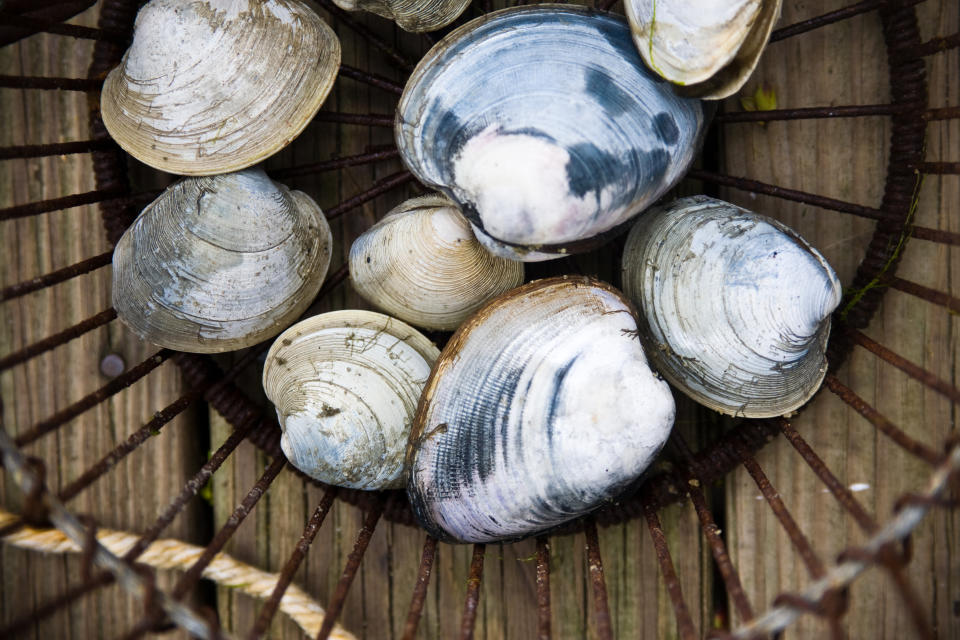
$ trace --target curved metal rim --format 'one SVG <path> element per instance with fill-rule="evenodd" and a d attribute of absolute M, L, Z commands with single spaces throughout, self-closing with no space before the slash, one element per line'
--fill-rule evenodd
<path fill-rule="evenodd" d="M 892 121 L 888 164 L 881 210 L 885 215 L 877 223 L 865 255 L 858 268 L 851 290 L 835 315 L 835 325 L 864 329 L 876 312 L 887 288 L 876 285 L 880 277 L 894 275 L 902 255 L 902 241 L 908 236 L 918 183 L 914 167 L 922 160 L 925 125 L 922 114 L 927 105 L 925 62 L 912 51 L 920 42 L 916 16 L 913 6 L 879 9 L 887 49 L 891 102 L 896 108 Z M 694 455 L 687 470 L 703 482 L 714 482 L 740 465 L 737 447 L 744 447 L 753 454 L 780 433 L 775 420 L 746 420 Z M 279 446 L 279 429 L 274 420 L 262 417 L 260 408 L 233 384 L 226 384 L 204 399 L 237 429 L 257 421 L 248 438 L 272 457 L 283 455 Z M 638 493 L 594 513 L 599 524 L 610 525 L 643 515 L 643 498 L 659 507 L 683 499 L 685 494 L 674 479 L 676 474 L 661 473 L 648 478 Z M 130 193 L 125 153 L 118 150 L 93 152 L 96 188 L 118 190 L 123 196 Z M 181 353 L 174 358 L 188 384 L 195 387 L 223 376 L 210 357 Z M 136 3 L 120 0 L 106 0 L 101 11 L 100 28 L 131 33 L 137 9 Z M 109 241 L 115 243 L 138 213 L 121 199 L 101 203 L 101 213 Z M 102 77 L 119 62 L 124 50 L 120 44 L 97 41 L 88 77 Z M 388 491 L 378 495 L 386 496 L 384 516 L 393 521 L 418 527 L 402 491 Z M 828 346 L 829 367 L 835 371 L 850 354 L 854 343 L 841 331 L 833 331 Z M 339 497 L 364 509 L 380 498 L 374 493 L 340 489 Z M 91 128 L 92 139 L 110 139 L 99 116 L 96 97 L 91 97 Z M 582 530 L 582 518 L 549 533 L 556 534 Z"/>

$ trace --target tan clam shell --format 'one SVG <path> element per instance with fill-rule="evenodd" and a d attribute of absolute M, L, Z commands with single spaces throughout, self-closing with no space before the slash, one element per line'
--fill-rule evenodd
<path fill-rule="evenodd" d="M 403 29 L 410 32 L 427 32 L 437 30 L 453 22 L 470 5 L 470 0 L 333 0 L 340 7 L 349 11 L 363 10 L 394 21 Z"/>
<path fill-rule="evenodd" d="M 441 195 L 427 195 L 404 202 L 353 242 L 350 253 L 349 267 L 354 288 L 368 301 L 392 315 L 418 326 L 434 329 L 453 330 L 486 301 L 523 283 L 524 264 L 496 256 L 485 249 L 473 234 L 470 224 L 461 214 L 453 202 Z"/>
<path fill-rule="evenodd" d="M 152 0 L 138 12 L 133 40 L 120 65 L 108 74 L 101 94 L 103 122 L 116 142 L 135 158 L 159 170 L 184 175 L 210 175 L 240 170 L 263 160 L 291 142 L 313 118 L 332 87 L 340 62 L 340 44 L 334 32 L 317 14 L 298 0 Z"/>
<path fill-rule="evenodd" d="M 754 70 L 780 13 L 783 0 L 626 0 L 625 7 L 636 46 L 648 67 L 662 77 L 682 87 L 678 92 L 688 96 L 717 100 L 730 96 L 742 87 Z"/>
<path fill-rule="evenodd" d="M 703 196 L 694 196 L 652 209 L 642 215 L 629 234 L 623 254 L 623 290 L 640 308 L 639 336 L 656 369 L 675 386 L 696 401 L 725 414 L 755 418 L 780 416 L 794 411 L 810 399 L 822 383 L 827 367 L 825 353 L 830 327 L 830 315 L 840 302 L 842 291 L 838 278 L 826 260 L 792 230 L 776 221 L 725 202 Z"/>
<path fill-rule="evenodd" d="M 298 323 L 279 336 L 267 354 L 262 381 L 267 397 L 274 403 L 282 429 L 281 447 L 292 464 L 310 476 L 328 484 L 368 490 L 396 488 L 404 485 L 403 464 L 409 433 L 421 391 L 439 351 L 427 338 L 405 323 L 376 312 L 345 310 L 315 316 Z"/>
<path fill-rule="evenodd" d="M 271 181 L 260 168 L 216 176 L 184 179 L 171 186 L 146 208 L 119 240 L 113 255 L 113 305 L 122 321 L 144 340 L 180 351 L 212 353 L 241 349 L 276 335 L 303 313 L 315 297 L 325 277 L 330 259 L 332 243 L 331 231 L 319 207 L 307 195 Z"/>

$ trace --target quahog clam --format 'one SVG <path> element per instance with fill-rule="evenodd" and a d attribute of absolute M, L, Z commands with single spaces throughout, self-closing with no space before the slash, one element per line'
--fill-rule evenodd
<path fill-rule="evenodd" d="M 350 251 L 349 268 L 353 286 L 364 298 L 389 314 L 418 326 L 442 330 L 454 330 L 487 300 L 521 284 L 524 276 L 523 263 L 491 255 L 476 239 L 469 224 L 450 200 L 440 195 L 427 195 L 404 202 L 354 241 Z"/>
<path fill-rule="evenodd" d="M 151 0 L 137 15 L 133 40 L 120 65 L 108 74 L 100 97 L 103 121 L 113 139 L 132 156 L 158 170 L 184 175 L 211 175 L 247 168 L 282 149 L 308 125 L 331 89 L 340 64 L 340 43 L 331 28 L 300 0 Z"/>
<path fill-rule="evenodd" d="M 470 0 L 334 0 L 337 5 L 348 11 L 364 10 L 394 21 L 403 29 L 410 32 L 427 32 L 439 29 L 453 22 L 470 5 Z"/>
<path fill-rule="evenodd" d="M 842 288 L 832 268 L 815 249 L 782 223 L 728 203 L 703 196 L 693 196 L 648 211 L 630 231 L 623 256 L 623 291 L 640 307 L 640 337 L 656 369 L 673 384 L 700 404 L 734 416 L 771 417 L 790 413 L 809 400 L 821 384 L 827 368 L 825 349 L 830 327 L 830 315 L 841 299 Z"/>
<path fill-rule="evenodd" d="M 591 510 L 633 485 L 666 441 L 674 420 L 674 402 L 668 385 L 650 370 L 637 337 L 633 306 L 614 288 L 593 279 L 562 277 L 532 282 L 496 298 L 471 317 L 448 342 L 426 385 L 411 435 L 408 492 L 417 519 L 435 537 L 448 541 L 487 542 L 524 537 L 556 526 Z"/>
<path fill-rule="evenodd" d="M 291 327 L 278 337 L 267 354 L 262 381 L 267 397 L 274 403 L 282 430 L 281 447 L 292 464 L 310 476 L 327 484 L 367 490 L 403 487 L 404 456 L 411 424 L 421 391 L 439 351 L 430 341 L 405 323 L 381 314 L 367 311 L 344 310 L 311 317 Z"/>
<path fill-rule="evenodd" d="M 282 331 L 310 305 L 324 280 L 331 256 L 332 234 L 320 209 L 307 195 L 270 180 L 260 167 L 218 176 L 181 179 L 146 207 L 118 242 L 113 255 L 113 305 L 122 321 L 144 340 L 176 350 L 208 353 L 234 350 L 253 345 Z"/>
<path fill-rule="evenodd" d="M 398 105 L 395 130 L 398 147 L 407 166 L 423 182 L 449 195 L 474 225 L 479 239 L 494 252 L 516 260 L 544 259 L 591 248 L 664 193 L 683 176 L 703 136 L 705 116 L 700 101 L 677 97 L 666 83 L 647 72 L 632 43 L 628 24 L 620 17 L 575 6 L 542 5 L 501 10 L 469 22 L 435 45 L 414 70 Z"/>
<path fill-rule="evenodd" d="M 637 49 L 648 67 L 664 78 L 681 86 L 683 94 L 714 100 L 725 98 L 739 90 L 753 72 L 780 13 L 782 0 L 625 0 L 625 7 Z"/>

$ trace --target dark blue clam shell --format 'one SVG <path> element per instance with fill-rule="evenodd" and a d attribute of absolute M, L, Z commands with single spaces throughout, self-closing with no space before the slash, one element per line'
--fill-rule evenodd
<path fill-rule="evenodd" d="M 692 160 L 703 137 L 705 117 L 700 101 L 676 96 L 667 83 L 647 72 L 632 42 L 629 26 L 622 17 L 574 6 L 543 5 L 502 10 L 471 22 L 450 34 L 427 54 L 411 76 L 398 107 L 395 133 L 404 161 L 421 181 L 448 194 L 488 239 L 510 253 L 574 251 L 588 248 L 594 239 L 618 227 L 652 203 L 682 177 Z"/>

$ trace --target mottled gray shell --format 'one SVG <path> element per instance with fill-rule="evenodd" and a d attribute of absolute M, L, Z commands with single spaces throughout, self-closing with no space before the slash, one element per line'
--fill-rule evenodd
<path fill-rule="evenodd" d="M 153 168 L 181 175 L 211 175 L 235 171 L 254 165 L 289 144 L 313 118 L 332 87 L 340 62 L 340 44 L 334 32 L 312 9 L 298 0 L 151 0 L 137 14 L 133 41 L 120 64 L 108 74 L 100 97 L 103 121 L 112 138 L 128 153 Z"/>
<path fill-rule="evenodd" d="M 349 268 L 353 286 L 365 299 L 389 314 L 421 327 L 453 331 L 486 301 L 523 283 L 524 264 L 492 255 L 479 243 L 454 203 L 441 195 L 428 195 L 406 201 L 392 210 L 380 221 L 356 239 L 350 249 Z"/>
<path fill-rule="evenodd" d="M 620 17 L 575 6 L 541 5 L 501 10 L 463 25 L 430 50 L 413 72 L 398 106 L 395 131 L 398 147 L 407 166 L 421 181 L 451 196 L 475 226 L 478 237 L 491 251 L 515 259 L 542 259 L 588 249 L 654 201 L 681 178 L 695 155 L 704 131 L 704 113 L 700 101 L 675 96 L 668 84 L 649 73 L 634 48 L 627 23 Z"/>
<path fill-rule="evenodd" d="M 425 388 L 411 436 L 409 496 L 418 520 L 433 536 L 450 541 L 487 542 L 524 537 L 548 529 L 594 509 L 635 482 L 665 443 L 673 424 L 674 404 L 668 385 L 650 370 L 637 336 L 633 306 L 611 286 L 586 278 L 554 278 L 526 284 L 488 303 L 459 329 L 444 349 Z"/>
<path fill-rule="evenodd" d="M 830 315 L 839 303 L 843 292 L 835 272 L 818 252 L 784 224 L 728 203 L 703 196 L 694 196 L 652 209 L 640 218 L 629 234 L 623 256 L 623 290 L 641 309 L 640 337 L 656 369 L 675 386 L 701 404 L 730 415 L 758 418 L 789 414 L 809 400 L 821 384 L 827 369 L 825 350 L 830 328 Z"/>
<path fill-rule="evenodd" d="M 334 0 L 337 5 L 346 10 L 364 10 L 395 21 L 402 29 L 412 32 L 427 32 L 440 29 L 454 21 L 470 5 L 470 0 Z"/>
<path fill-rule="evenodd" d="M 313 301 L 327 273 L 332 247 L 331 231 L 319 207 L 305 194 L 270 180 L 260 167 L 223 175 L 181 179 L 148 205 L 121 238 L 113 254 L 113 305 L 122 321 L 145 341 L 181 351 L 209 353 L 242 349 L 272 337 L 294 322 Z"/>
<path fill-rule="evenodd" d="M 428 339 L 401 321 L 370 311 L 346 310 L 315 316 L 296 324 L 279 336 L 267 354 L 262 381 L 267 397 L 274 403 L 282 430 L 281 447 L 291 464 L 310 476 L 327 484 L 367 490 L 398 488 L 404 485 L 404 457 L 411 425 L 421 391 L 439 351 Z"/>

